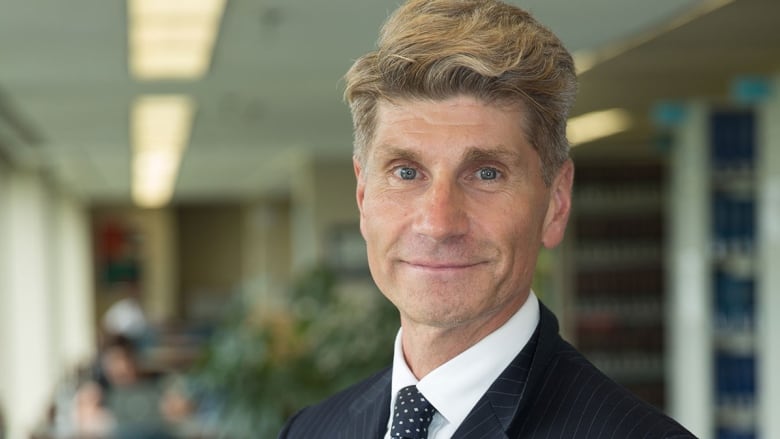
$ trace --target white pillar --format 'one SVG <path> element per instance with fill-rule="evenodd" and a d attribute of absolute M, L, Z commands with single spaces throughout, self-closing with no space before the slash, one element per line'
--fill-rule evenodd
<path fill-rule="evenodd" d="M 160 209 L 142 212 L 144 229 L 143 263 L 145 290 L 143 301 L 144 308 L 152 322 L 161 323 L 170 321 L 177 313 L 177 289 L 176 234 L 175 218 L 171 209 Z"/>
<path fill-rule="evenodd" d="M 47 208 L 50 201 L 43 183 L 36 174 L 16 172 L 12 174 L 7 186 L 7 209 L 4 236 L 7 242 L 3 245 L 5 266 L 5 297 L 0 319 L 4 321 L 5 347 L 3 358 L 6 375 L 4 408 L 8 424 L 7 429 L 9 439 L 19 439 L 28 437 L 33 428 L 42 420 L 51 399 L 56 370 L 52 339 L 53 330 L 52 299 L 50 278 L 51 272 L 49 252 L 51 248 L 46 238 L 51 236 Z"/>
<path fill-rule="evenodd" d="M 780 438 L 780 376 L 778 372 L 780 368 L 780 271 L 777 266 L 780 259 L 780 77 L 774 82 L 774 95 L 759 107 L 757 128 L 758 134 L 757 172 L 758 176 L 757 211 L 759 244 L 758 248 L 757 295 L 756 300 L 758 329 L 758 376 L 757 384 L 759 412 L 759 435 L 763 438 Z"/>
<path fill-rule="evenodd" d="M 294 275 L 309 270 L 319 262 L 321 251 L 321 243 L 317 231 L 315 204 L 316 190 L 313 159 L 305 155 L 300 155 L 291 160 L 291 175 L 296 176 L 291 182 L 291 214 L 292 234 L 291 238 L 292 244 L 292 271 Z"/>
<path fill-rule="evenodd" d="M 94 358 L 96 347 L 94 295 L 92 281 L 92 266 L 89 225 L 89 217 L 82 204 L 72 197 L 62 197 L 57 200 L 55 232 L 57 242 L 55 259 L 56 267 L 55 286 L 58 306 L 56 311 L 58 356 L 62 365 L 70 370 Z"/>
<path fill-rule="evenodd" d="M 706 106 L 692 103 L 687 109 L 685 119 L 677 129 L 672 159 L 670 165 L 669 205 L 668 286 L 670 296 L 668 300 L 667 351 L 668 371 L 667 390 L 670 413 L 701 439 L 713 438 L 714 410 L 711 323 L 712 309 L 710 277 L 708 269 L 708 244 L 710 240 L 709 189 L 708 119 Z"/>
<path fill-rule="evenodd" d="M 0 352 L 7 353 L 10 349 L 11 336 L 10 325 L 6 318 L 10 306 L 9 257 L 10 252 L 9 235 L 9 222 L 10 204 L 8 187 L 10 182 L 10 169 L 0 157 Z M 10 366 L 5 354 L 0 360 L 0 418 L 7 419 L 7 407 L 11 401 L 8 395 L 8 390 L 10 371 Z M 0 420 L 0 435 L 2 435 L 2 425 Z"/>

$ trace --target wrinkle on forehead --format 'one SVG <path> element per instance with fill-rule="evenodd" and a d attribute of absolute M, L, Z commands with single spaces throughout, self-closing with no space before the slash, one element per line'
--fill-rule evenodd
<path fill-rule="evenodd" d="M 399 121 L 414 118 L 418 118 L 431 122 L 435 115 L 446 112 L 453 108 L 458 107 L 464 108 L 468 107 L 479 108 L 492 107 L 506 113 L 512 113 L 517 116 L 517 121 L 524 134 L 525 139 L 529 139 L 525 104 L 522 102 L 486 101 L 470 95 L 462 94 L 441 100 L 421 98 L 406 98 L 389 100 L 385 99 L 379 100 L 377 106 L 377 121 L 383 120 L 382 116 L 386 117 L 391 110 L 402 110 L 400 115 L 396 115 L 395 120 Z M 470 125 L 478 123 L 472 118 L 465 118 L 464 120 L 449 124 L 438 124 L 443 125 Z M 430 104 L 424 110 L 413 104 L 425 104 Z M 417 111 L 410 111 L 413 107 Z"/>

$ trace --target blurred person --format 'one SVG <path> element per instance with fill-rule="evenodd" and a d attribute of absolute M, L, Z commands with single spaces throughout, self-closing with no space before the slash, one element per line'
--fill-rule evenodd
<path fill-rule="evenodd" d="M 200 404 L 189 385 L 185 375 L 167 378 L 160 405 L 162 414 L 176 437 L 194 438 L 199 437 L 209 437 L 214 436 L 212 429 L 204 420 L 199 412 Z"/>
<path fill-rule="evenodd" d="M 123 336 L 116 336 L 109 340 L 100 355 L 99 365 L 104 381 L 102 401 L 114 424 L 111 437 L 147 439 L 172 437 L 163 414 L 164 389 L 157 377 L 150 377 L 141 369 L 137 356 L 136 348 L 132 340 Z"/>
<path fill-rule="evenodd" d="M 562 241 L 569 215 L 574 171 L 565 132 L 567 118 L 577 90 L 573 59 L 557 37 L 521 9 L 493 0 L 412 0 L 403 4 L 384 24 L 376 50 L 358 59 L 347 73 L 345 96 L 351 108 L 355 132 L 354 169 L 357 180 L 356 196 L 371 275 L 382 293 L 397 307 L 401 319 L 392 367 L 292 416 L 279 438 L 542 438 L 691 438 L 691 432 L 605 376 L 559 335 L 556 318 L 530 290 L 539 249 L 555 247 Z"/>
<path fill-rule="evenodd" d="M 113 416 L 103 403 L 103 390 L 97 382 L 93 381 L 86 381 L 77 390 L 74 400 L 73 409 L 73 418 L 74 430 L 78 437 L 97 438 L 110 437 L 115 428 L 115 420 Z"/>
<path fill-rule="evenodd" d="M 102 325 L 103 329 L 109 337 L 114 336 L 123 336 L 134 340 L 136 344 L 141 343 L 148 334 L 150 327 L 146 314 L 141 304 L 137 287 L 132 285 L 128 285 L 123 288 L 122 297 L 111 305 L 106 311 L 102 319 Z"/>

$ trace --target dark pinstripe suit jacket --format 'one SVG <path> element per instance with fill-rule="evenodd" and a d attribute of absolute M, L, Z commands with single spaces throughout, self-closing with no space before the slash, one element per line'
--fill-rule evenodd
<path fill-rule="evenodd" d="M 473 409 L 452 438 L 549 438 L 618 439 L 695 438 L 686 429 L 608 378 L 559 336 L 557 321 L 552 313 L 542 305 L 539 325 L 530 342 L 503 372 Z M 391 372 L 389 368 L 316 405 L 300 411 L 290 420 L 279 435 L 279 439 L 376 439 L 384 436 L 389 415 Z"/>

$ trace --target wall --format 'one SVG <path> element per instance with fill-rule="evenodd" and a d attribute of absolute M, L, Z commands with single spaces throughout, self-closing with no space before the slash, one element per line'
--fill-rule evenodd
<path fill-rule="evenodd" d="M 256 200 L 251 202 L 226 202 L 207 204 L 186 204 L 161 210 L 141 210 L 129 207 L 101 207 L 94 210 L 93 221 L 98 231 L 102 222 L 117 221 L 141 236 L 141 299 L 145 309 L 156 322 L 165 323 L 180 319 L 211 320 L 219 317 L 221 308 L 234 293 L 258 287 L 258 282 L 273 279 L 276 285 L 284 285 L 289 281 L 291 268 L 290 226 L 290 203 L 286 200 Z M 122 296 L 123 292 L 101 288 L 99 281 L 96 294 L 98 319 L 112 303 Z"/>
<path fill-rule="evenodd" d="M 355 179 L 350 160 L 319 162 L 303 157 L 298 160 L 288 193 L 252 199 L 243 203 L 179 206 L 176 210 L 177 235 L 180 270 L 178 279 L 181 296 L 181 308 L 186 316 L 210 319 L 209 311 L 216 312 L 228 294 L 238 291 L 270 300 L 283 294 L 295 277 L 309 269 L 326 261 L 330 239 L 334 231 L 350 228 L 357 230 L 358 212 L 355 201 Z"/>
<path fill-rule="evenodd" d="M 334 226 L 349 225 L 357 226 L 359 221 L 359 212 L 357 207 L 355 194 L 356 186 L 356 179 L 351 161 L 346 160 L 342 161 L 320 163 L 314 170 L 315 194 L 314 214 L 317 219 L 318 233 L 321 239 L 326 239 Z M 320 242 L 324 247 L 328 242 Z"/>
<path fill-rule="evenodd" d="M 333 234 L 344 229 L 357 229 L 359 219 L 355 199 L 355 179 L 350 160 L 329 161 L 317 161 L 301 156 L 295 165 L 289 193 L 253 200 L 244 206 L 243 235 L 244 248 L 243 253 L 243 283 L 249 293 L 262 296 L 266 300 L 273 300 L 274 295 L 284 294 L 284 290 L 295 278 L 308 270 L 331 260 L 333 255 L 329 253 Z"/>
<path fill-rule="evenodd" d="M 221 308 L 235 292 L 264 295 L 270 299 L 283 294 L 295 277 L 328 259 L 330 240 L 334 232 L 346 228 L 357 232 L 358 212 L 355 201 L 355 179 L 350 160 L 317 162 L 309 158 L 300 158 L 292 175 L 289 192 L 250 200 L 184 204 L 160 210 L 141 210 L 130 207 L 101 206 L 93 209 L 93 226 L 96 231 L 106 222 L 117 221 L 140 235 L 142 303 L 154 321 L 165 322 L 174 319 L 212 320 L 219 317 Z M 122 292 L 103 289 L 98 281 L 96 312 L 98 319 L 112 303 L 122 296 Z M 98 267 L 96 278 L 100 279 L 102 270 Z"/>
<path fill-rule="evenodd" d="M 93 238 L 97 238 L 97 234 L 106 223 L 115 222 L 129 233 L 137 235 L 140 266 L 141 303 L 151 322 L 165 322 L 175 317 L 177 313 L 177 270 L 175 222 L 174 214 L 168 209 L 142 210 L 124 206 L 118 207 L 101 206 L 93 208 L 92 214 Z M 96 317 L 100 318 L 107 308 L 126 293 L 120 288 L 109 287 L 100 283 L 105 266 L 97 265 Z M 101 259 L 99 247 L 96 251 L 98 261 Z"/>
<path fill-rule="evenodd" d="M 292 269 L 293 273 L 304 271 L 315 265 L 320 264 L 328 257 L 327 253 L 328 239 L 335 228 L 358 224 L 358 212 L 355 200 L 355 179 L 351 160 L 327 161 L 315 161 L 311 159 L 301 159 L 295 172 L 295 177 L 291 183 L 291 210 Z"/>
<path fill-rule="evenodd" d="M 245 244 L 243 248 L 243 285 L 247 294 L 267 300 L 273 300 L 275 295 L 282 294 L 282 290 L 291 282 L 292 277 L 291 204 L 289 199 L 279 198 L 254 200 L 244 207 L 242 225 L 243 240 Z"/>
<path fill-rule="evenodd" d="M 218 311 L 219 304 L 224 303 L 226 298 L 240 288 L 242 281 L 242 257 L 244 242 L 242 235 L 242 224 L 243 208 L 238 204 L 183 205 L 176 209 L 177 252 L 179 263 L 178 281 L 181 301 L 179 307 L 181 315 L 193 318 L 211 318 L 209 314 Z"/>

